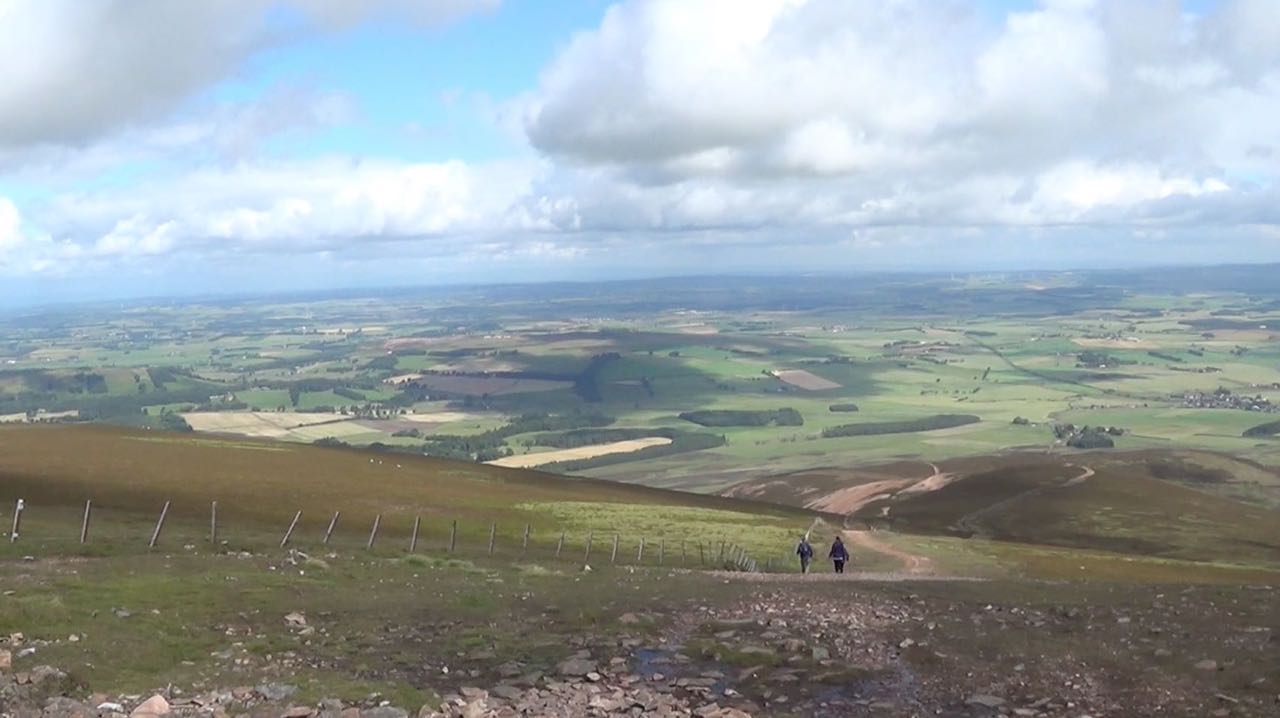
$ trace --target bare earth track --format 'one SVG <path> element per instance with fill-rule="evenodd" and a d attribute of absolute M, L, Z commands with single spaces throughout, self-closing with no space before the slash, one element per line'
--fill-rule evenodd
<path fill-rule="evenodd" d="M 927 557 L 909 553 L 886 544 L 875 537 L 872 531 L 845 530 L 842 535 L 850 545 L 858 547 L 891 557 L 901 562 L 907 574 L 915 576 L 924 575 L 933 575 L 935 572 L 932 561 Z"/>

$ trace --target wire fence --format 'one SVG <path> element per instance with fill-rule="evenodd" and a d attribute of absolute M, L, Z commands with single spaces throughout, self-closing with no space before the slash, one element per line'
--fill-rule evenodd
<path fill-rule="evenodd" d="M 230 522 L 216 500 L 208 505 L 207 523 L 201 528 L 188 507 L 182 518 L 175 518 L 175 504 L 166 500 L 152 520 L 139 517 L 138 513 L 98 507 L 91 500 L 75 511 L 65 506 L 41 507 L 43 520 L 32 522 L 33 508 L 24 499 L 17 499 L 5 538 L 11 552 L 32 549 L 102 555 L 117 553 L 167 551 L 178 545 L 187 550 L 210 549 L 217 552 L 278 549 L 361 550 L 369 552 L 425 553 L 506 559 L 572 562 L 590 565 L 648 566 L 757 572 L 781 568 L 782 563 L 770 559 L 763 565 L 748 549 L 734 542 L 627 535 L 621 532 L 537 528 L 528 523 L 514 525 L 453 519 L 424 521 L 423 515 L 367 516 L 357 520 L 338 510 L 318 518 L 293 510 L 274 536 L 262 522 Z"/>

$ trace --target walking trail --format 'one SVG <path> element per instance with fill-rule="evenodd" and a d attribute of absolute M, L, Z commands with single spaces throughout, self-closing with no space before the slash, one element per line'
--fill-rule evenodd
<path fill-rule="evenodd" d="M 971 577 L 945 575 L 938 572 L 931 558 L 906 551 L 891 545 L 877 537 L 875 530 L 845 530 L 840 532 L 851 548 L 874 552 L 893 559 L 902 565 L 901 571 L 891 572 L 851 572 L 848 577 L 863 580 L 981 580 Z M 981 517 L 992 513 L 1028 496 L 1045 491 L 1048 487 L 1043 487 L 1019 494 L 961 518 L 956 525 L 971 526 Z M 735 572 L 718 572 L 729 578 L 741 580 L 764 581 L 780 579 L 796 580 L 793 574 L 751 574 Z M 926 490 L 933 490 L 956 479 L 953 475 L 940 471 L 936 465 L 931 465 L 935 473 L 924 481 L 930 484 Z M 1059 484 L 1057 488 L 1065 488 L 1078 485 L 1087 481 L 1095 475 L 1095 470 L 1086 466 L 1080 466 L 1081 473 Z M 820 573 L 806 575 L 803 580 L 842 580 L 843 576 Z M 820 521 L 815 519 L 806 536 L 819 526 Z M 857 563 L 857 553 L 855 549 L 853 565 Z"/>
<path fill-rule="evenodd" d="M 905 572 L 911 575 L 931 575 L 935 573 L 931 559 L 927 557 L 910 553 L 889 545 L 880 540 L 875 536 L 873 531 L 857 530 L 846 530 L 842 532 L 846 542 L 853 546 L 858 547 L 893 558 L 901 563 Z"/>

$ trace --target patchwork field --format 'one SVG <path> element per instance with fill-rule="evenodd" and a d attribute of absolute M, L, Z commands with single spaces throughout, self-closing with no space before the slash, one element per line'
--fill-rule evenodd
<path fill-rule="evenodd" d="M 128 310 L 103 307 L 0 321 L 6 365 L 0 372 L 0 416 L 78 412 L 81 420 L 181 431 L 180 416 L 197 432 L 230 433 L 299 442 L 337 443 L 478 462 L 582 447 L 538 444 L 546 433 L 608 428 L 625 431 L 587 444 L 667 436 L 671 443 L 553 463 L 555 471 L 713 493 L 750 478 L 783 475 L 824 466 L 862 467 L 896 461 L 938 462 L 1034 449 L 1072 452 L 1105 436 L 1115 451 L 1202 449 L 1280 467 L 1280 438 L 1248 430 L 1280 418 L 1280 295 L 1269 268 L 1222 268 L 1190 275 L 1173 270 L 1117 273 L 1100 272 L 835 278 L 680 280 L 590 285 L 476 288 L 447 293 L 281 303 L 211 303 Z M 977 418 L 945 428 L 932 422 L 959 416 Z M 851 493 L 833 505 L 862 501 Z"/>

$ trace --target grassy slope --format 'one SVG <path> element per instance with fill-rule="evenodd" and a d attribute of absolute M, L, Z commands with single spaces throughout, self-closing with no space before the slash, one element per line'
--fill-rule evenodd
<path fill-rule="evenodd" d="M 297 541 L 316 541 L 333 511 L 340 511 L 350 539 L 366 536 L 375 514 L 381 514 L 384 541 L 402 542 L 415 516 L 424 517 L 423 539 L 439 545 L 452 520 L 458 520 L 462 537 L 474 544 L 486 537 L 490 522 L 497 523 L 501 541 L 509 546 L 527 523 L 544 543 L 564 529 L 579 543 L 588 529 L 620 534 L 626 539 L 709 541 L 734 540 L 759 552 L 775 550 L 812 519 L 805 512 L 619 484 L 427 458 L 183 434 L 137 431 L 101 426 L 0 426 L 0 510 L 8 520 L 15 498 L 28 501 L 24 545 L 54 531 L 68 539 L 74 535 L 83 501 L 92 498 L 95 508 L 94 535 L 104 541 L 125 540 L 124 533 L 142 537 L 165 501 L 172 501 L 171 541 L 193 540 L 205 534 L 210 501 L 217 500 L 224 535 L 229 539 L 262 541 L 281 534 L 296 510 L 304 511 Z M 591 507 L 608 507 L 609 526 L 586 518 L 597 514 Z"/>
<path fill-rule="evenodd" d="M 1007 541 L 1170 558 L 1266 566 L 1280 565 L 1280 511 L 1244 503 L 1156 477 L 1183 470 L 1191 482 L 1197 476 L 1172 456 L 1150 453 L 1135 456 L 1090 454 L 1070 456 L 1069 463 L 1026 457 L 1005 458 L 1003 466 L 973 472 L 940 490 L 893 502 L 891 513 L 896 523 L 915 531 L 975 534 Z M 1096 469 L 1096 475 L 1080 484 L 1065 486 L 1065 480 L 1078 475 L 1085 464 Z M 868 516 L 879 512 L 881 505 L 871 505 L 862 511 Z"/>
<path fill-rule="evenodd" d="M 1280 514 L 1273 501 L 1280 483 L 1280 474 L 1250 462 L 1208 452 L 1137 451 L 1133 452 L 1073 452 L 1051 455 L 1025 453 L 955 459 L 939 462 L 941 471 L 964 478 L 938 491 L 870 504 L 856 514 L 877 523 L 887 522 L 880 514 L 888 507 L 890 524 L 907 533 L 885 534 L 886 541 L 899 543 L 903 550 L 931 556 L 955 571 L 983 574 L 989 569 L 1010 569 L 1037 578 L 1089 577 L 1123 580 L 1127 573 L 1146 573 L 1164 580 L 1182 580 L 1184 572 L 1208 581 L 1210 572 L 1222 580 L 1244 580 L 1239 570 L 1218 571 L 1225 566 L 1254 567 L 1273 573 L 1280 567 Z M 924 478 L 932 469 L 920 462 L 902 462 L 857 468 L 821 468 L 744 481 L 729 489 L 733 494 L 779 503 L 802 505 L 839 490 L 875 482 Z M 1085 465 L 1097 471 L 1087 482 L 1064 486 L 1068 479 L 1080 476 Z"/>

